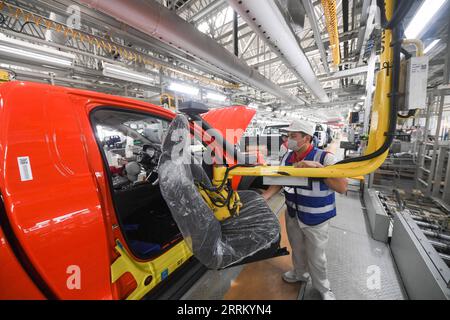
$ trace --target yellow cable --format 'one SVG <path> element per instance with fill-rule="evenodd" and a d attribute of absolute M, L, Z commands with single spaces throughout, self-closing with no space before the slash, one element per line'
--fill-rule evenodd
<path fill-rule="evenodd" d="M 329 34 L 330 42 L 330 47 L 332 51 L 333 61 L 334 65 L 340 65 L 340 44 L 339 39 L 337 18 L 336 9 L 336 0 L 321 0 L 324 9 L 324 13 L 325 17 L 327 30 Z"/>

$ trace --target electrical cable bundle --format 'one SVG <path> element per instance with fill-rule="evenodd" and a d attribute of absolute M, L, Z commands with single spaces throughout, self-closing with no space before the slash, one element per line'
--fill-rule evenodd
<path fill-rule="evenodd" d="M 402 47 L 401 39 L 403 35 L 403 31 L 400 24 L 414 3 L 413 1 L 398 1 L 393 17 L 389 22 L 387 19 L 384 4 L 384 0 L 377 0 L 377 4 L 380 8 L 382 25 L 383 29 L 391 29 L 393 34 L 393 40 L 392 45 L 394 48 L 393 66 L 385 66 L 388 68 L 392 68 L 392 72 L 393 76 L 390 97 L 390 107 L 389 128 L 386 134 L 386 139 L 381 147 L 377 150 L 370 154 L 354 158 L 344 159 L 336 164 L 341 164 L 359 162 L 369 160 L 378 157 L 387 151 L 390 147 L 394 139 L 398 113 L 398 106 L 397 99 L 399 92 L 400 64 L 400 55 Z"/>

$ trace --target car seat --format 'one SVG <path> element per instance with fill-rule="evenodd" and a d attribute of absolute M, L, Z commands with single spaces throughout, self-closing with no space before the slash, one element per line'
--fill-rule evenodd
<path fill-rule="evenodd" d="M 238 216 L 235 216 L 223 221 L 217 220 L 213 212 L 203 199 L 196 186 L 196 182 L 201 182 L 205 185 L 211 185 L 211 181 L 201 166 L 193 164 L 192 157 L 189 150 L 190 146 L 190 135 L 188 119 L 183 115 L 178 115 L 170 125 L 162 145 L 162 154 L 159 165 L 159 181 L 161 192 L 185 240 L 196 258 L 209 269 L 222 269 L 247 261 L 253 261 L 257 256 L 272 257 L 278 249 L 280 240 L 280 226 L 277 218 L 268 206 L 262 196 L 253 191 L 239 191 L 240 199 L 243 205 Z"/>

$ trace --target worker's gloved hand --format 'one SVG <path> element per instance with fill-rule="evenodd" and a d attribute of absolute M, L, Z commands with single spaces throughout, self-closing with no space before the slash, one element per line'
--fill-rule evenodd
<path fill-rule="evenodd" d="M 318 162 L 312 161 L 299 161 L 301 162 L 294 163 L 293 167 L 294 166 L 296 168 L 323 168 L 324 166 Z"/>

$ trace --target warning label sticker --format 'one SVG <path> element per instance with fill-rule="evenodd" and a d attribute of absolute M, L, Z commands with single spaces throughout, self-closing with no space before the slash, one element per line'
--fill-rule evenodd
<path fill-rule="evenodd" d="M 30 161 L 29 157 L 18 157 L 18 162 L 21 180 L 22 181 L 28 181 L 33 180 L 32 172 L 31 168 Z"/>

